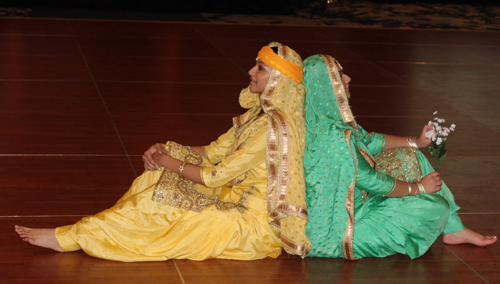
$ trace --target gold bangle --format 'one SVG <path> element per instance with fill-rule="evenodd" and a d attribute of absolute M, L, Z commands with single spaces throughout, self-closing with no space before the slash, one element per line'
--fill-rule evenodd
<path fill-rule="evenodd" d="M 424 187 L 421 183 L 417 182 L 416 183 L 418 187 L 420 192 L 419 194 L 422 193 L 426 193 L 426 192 Z"/>
<path fill-rule="evenodd" d="M 417 146 L 416 140 L 417 138 L 413 136 L 409 136 L 408 138 L 407 136 L 407 141 L 410 147 L 412 147 L 418 149 L 418 144 Z"/>
<path fill-rule="evenodd" d="M 408 182 L 409 193 L 408 196 L 411 196 L 411 189 L 412 191 L 411 187 L 411 183 Z"/>
<path fill-rule="evenodd" d="M 183 175 L 183 171 L 187 162 L 185 159 L 184 162 L 179 166 L 178 170 L 178 174 L 181 179 L 184 179 Z"/>

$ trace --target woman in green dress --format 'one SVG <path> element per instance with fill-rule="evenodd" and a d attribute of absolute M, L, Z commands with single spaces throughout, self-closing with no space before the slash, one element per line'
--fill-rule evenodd
<path fill-rule="evenodd" d="M 401 137 L 367 132 L 356 123 L 348 103 L 350 78 L 344 74 L 342 68 L 335 59 L 327 55 L 316 55 L 304 60 L 304 84 L 306 88 L 306 122 L 307 130 L 304 163 L 306 179 L 309 220 L 307 234 L 312 243 L 312 249 L 308 256 L 325 257 L 342 257 L 348 259 L 356 259 L 366 257 L 384 257 L 398 253 L 405 254 L 413 259 L 423 255 L 442 232 L 446 244 L 470 243 L 480 246 L 492 245 L 497 240 L 496 236 L 484 236 L 466 228 L 462 223 L 457 213 L 459 208 L 447 186 L 441 181 L 439 173 L 434 171 L 426 158 L 418 149 L 428 146 L 432 141 L 424 135 L 432 126 L 425 126 L 419 137 Z"/>

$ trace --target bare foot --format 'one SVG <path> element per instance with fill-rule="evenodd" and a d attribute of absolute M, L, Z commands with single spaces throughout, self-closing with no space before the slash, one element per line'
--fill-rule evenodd
<path fill-rule="evenodd" d="M 497 236 L 484 236 L 467 228 L 460 231 L 453 233 L 444 235 L 443 240 L 445 244 L 466 244 L 464 243 L 472 244 L 477 246 L 481 246 L 481 247 L 493 244 L 497 241 Z"/>
<path fill-rule="evenodd" d="M 64 251 L 57 241 L 55 234 L 55 228 L 49 229 L 33 229 L 16 225 L 15 226 L 15 230 L 23 240 L 23 241 L 28 242 L 33 245 L 35 245 L 46 248 L 52 249 L 59 252 L 64 252 Z"/>

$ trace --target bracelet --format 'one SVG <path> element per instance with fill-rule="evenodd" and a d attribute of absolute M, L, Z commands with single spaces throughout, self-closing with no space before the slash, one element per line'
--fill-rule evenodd
<path fill-rule="evenodd" d="M 408 196 L 411 196 L 411 189 L 412 191 L 411 187 L 411 183 L 408 182 L 409 193 Z"/>
<path fill-rule="evenodd" d="M 185 159 L 184 162 L 179 166 L 178 170 L 178 174 L 181 179 L 184 179 L 183 175 L 183 171 L 187 162 Z"/>
<path fill-rule="evenodd" d="M 418 194 L 422 193 L 426 193 L 424 186 L 420 183 L 418 182 L 416 182 L 417 187 L 418 186 L 420 193 Z"/>
<path fill-rule="evenodd" d="M 410 147 L 418 149 L 419 148 L 416 142 L 416 139 L 418 139 L 414 136 L 409 136 L 408 138 L 407 136 L 407 141 Z"/>

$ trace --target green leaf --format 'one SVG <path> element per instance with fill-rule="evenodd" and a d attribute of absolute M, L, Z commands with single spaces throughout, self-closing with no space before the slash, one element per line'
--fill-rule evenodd
<path fill-rule="evenodd" d="M 439 150 L 434 148 L 435 147 L 430 146 L 429 145 L 428 150 L 431 155 L 432 156 L 437 158 L 439 155 Z"/>
<path fill-rule="evenodd" d="M 445 156 L 446 157 L 447 152 L 446 148 L 443 153 L 440 155 L 439 160 L 440 161 L 444 160 Z"/>

